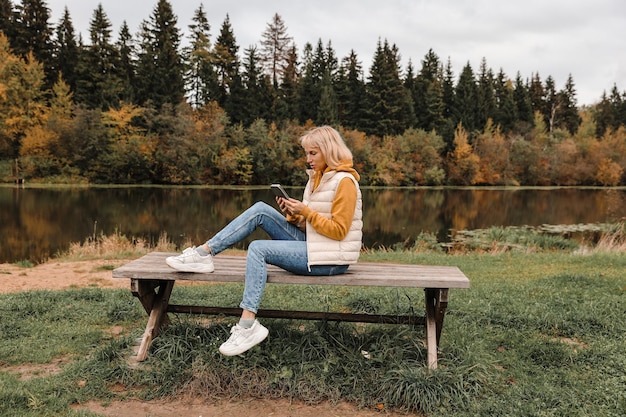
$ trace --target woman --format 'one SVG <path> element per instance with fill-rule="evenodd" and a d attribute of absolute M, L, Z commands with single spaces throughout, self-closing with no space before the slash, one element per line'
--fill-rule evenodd
<path fill-rule="evenodd" d="M 259 226 L 273 239 L 252 241 L 247 250 L 245 285 L 241 306 L 242 312 L 239 323 L 232 327 L 230 338 L 220 346 L 219 351 L 226 356 L 239 355 L 263 341 L 268 336 L 268 330 L 255 319 L 267 280 L 267 264 L 274 265 L 293 273 L 303 275 L 334 275 L 344 273 L 350 264 L 357 262 L 361 248 L 362 230 L 362 209 L 361 194 L 358 182 L 360 177 L 353 167 L 352 154 L 338 132 L 329 126 L 323 126 L 309 131 L 299 139 L 305 151 L 309 178 L 301 201 L 291 198 L 276 197 L 277 204 L 285 216 L 266 203 L 258 202 L 241 214 L 202 246 L 185 249 L 181 255 L 169 257 L 165 260 L 170 267 L 185 272 L 213 272 L 214 268 L 212 257 L 247 237 Z"/>

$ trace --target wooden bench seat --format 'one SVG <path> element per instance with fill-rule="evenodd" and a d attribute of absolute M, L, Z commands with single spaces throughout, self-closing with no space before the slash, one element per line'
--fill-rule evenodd
<path fill-rule="evenodd" d="M 428 365 L 433 369 L 437 367 L 437 351 L 448 301 L 448 289 L 453 288 L 469 288 L 469 279 L 455 266 L 432 266 L 389 263 L 360 262 L 351 266 L 345 274 L 331 276 L 309 276 L 295 275 L 273 266 L 268 266 L 268 284 L 283 284 L 423 288 L 425 293 L 425 315 L 409 315 L 405 316 L 327 312 L 271 310 L 259 309 L 257 317 L 363 322 L 425 325 L 428 355 Z M 243 282 L 245 275 L 245 256 L 214 256 L 215 272 L 207 274 L 178 272 L 166 265 L 165 258 L 174 254 L 161 252 L 152 252 L 113 270 L 112 277 L 130 279 L 131 291 L 140 301 L 149 316 L 148 321 L 136 359 L 142 361 L 146 359 L 150 345 L 162 326 L 168 324 L 167 312 L 238 316 L 242 313 L 240 308 L 173 305 L 168 302 L 176 280 L 215 282 Z"/>

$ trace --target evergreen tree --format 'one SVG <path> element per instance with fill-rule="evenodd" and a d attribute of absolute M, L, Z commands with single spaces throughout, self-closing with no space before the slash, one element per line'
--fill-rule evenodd
<path fill-rule="evenodd" d="M 277 12 L 273 17 L 271 22 L 267 24 L 266 30 L 262 34 L 260 57 L 265 70 L 265 74 L 270 76 L 273 86 L 276 87 L 282 82 L 289 60 L 289 55 L 291 48 L 293 38 L 287 34 L 287 28 L 281 16 Z"/>
<path fill-rule="evenodd" d="M 557 114 L 559 103 L 558 104 L 556 89 L 554 79 L 550 76 L 548 76 L 545 81 L 544 91 L 545 95 L 544 105 L 542 111 L 544 118 L 548 125 L 548 131 L 552 133 L 555 127 L 555 118 Z"/>
<path fill-rule="evenodd" d="M 542 81 L 538 73 L 531 75 L 531 79 L 529 87 L 529 97 L 533 113 L 533 122 L 535 112 L 539 111 L 542 115 L 544 114 L 545 100 L 545 93 Z"/>
<path fill-rule="evenodd" d="M 168 103 L 175 107 L 184 100 L 183 62 L 179 52 L 180 36 L 177 26 L 177 19 L 173 12 L 171 4 L 166 0 L 159 0 L 148 21 L 143 22 L 140 35 L 141 39 L 137 72 L 138 76 L 138 103 L 152 102 L 157 109 Z"/>
<path fill-rule="evenodd" d="M 564 89 L 559 92 L 557 97 L 558 103 L 558 109 L 557 120 L 558 126 L 567 129 L 572 135 L 575 134 L 582 121 L 578 111 L 577 105 L 576 92 L 572 75 L 570 74 L 567 79 Z"/>
<path fill-rule="evenodd" d="M 596 133 L 595 131 L 597 137 L 602 137 L 606 133 L 607 129 L 612 128 L 615 122 L 615 115 L 612 108 L 611 102 L 608 97 L 605 90 L 601 97 L 600 101 L 595 107 Z"/>
<path fill-rule="evenodd" d="M 419 73 L 416 78 L 413 88 L 409 88 L 412 96 L 416 121 L 416 126 L 428 131 L 441 127 L 443 116 L 443 95 L 441 79 L 441 64 L 439 58 L 431 48 L 422 61 L 422 66 Z M 407 80 L 409 79 L 407 74 Z"/>
<path fill-rule="evenodd" d="M 312 45 L 306 42 L 303 53 L 303 71 L 302 78 L 299 84 L 298 94 L 299 100 L 299 120 L 303 123 L 309 120 L 315 120 L 317 113 L 317 109 L 319 105 L 321 91 L 319 87 L 321 83 L 321 79 L 323 75 L 319 72 L 319 64 L 314 58 Z M 321 43 L 321 39 L 318 43 L 318 50 Z"/>
<path fill-rule="evenodd" d="M 58 77 L 53 65 L 53 40 L 52 42 L 53 29 L 49 22 L 50 12 L 44 0 L 22 0 L 22 3 L 16 7 L 17 14 L 17 18 L 15 30 L 11 45 L 16 54 L 25 58 L 32 52 L 35 59 L 42 64 L 46 75 L 46 82 L 44 86 L 50 89 Z"/>
<path fill-rule="evenodd" d="M 351 50 L 350 54 L 343 59 L 340 69 L 340 74 L 338 84 L 338 116 L 340 124 L 346 128 L 363 130 L 366 125 L 364 106 L 366 99 L 366 91 L 362 66 L 354 50 Z"/>
<path fill-rule="evenodd" d="M 121 86 L 121 99 L 127 103 L 134 103 L 136 99 L 136 94 L 135 90 L 136 82 L 136 71 L 137 71 L 135 58 L 136 56 L 135 45 L 126 21 L 124 21 L 120 29 L 118 40 L 116 45 L 119 55 L 118 70 Z"/>
<path fill-rule="evenodd" d="M 4 33 L 10 45 L 12 46 L 14 37 L 15 21 L 16 13 L 13 6 L 11 0 L 0 0 L 0 32 Z"/>
<path fill-rule="evenodd" d="M 218 82 L 213 63 L 212 53 L 210 49 L 210 27 L 202 3 L 194 13 L 193 22 L 189 27 L 191 41 L 189 46 L 185 48 L 184 53 L 187 66 L 186 79 L 187 91 L 190 103 L 195 107 L 200 107 L 212 100 L 217 100 Z"/>
<path fill-rule="evenodd" d="M 497 105 L 496 93 L 497 85 L 492 69 L 487 66 L 486 58 L 482 58 L 480 66 L 480 71 L 478 79 L 477 96 L 478 115 L 477 126 L 484 127 L 489 119 L 495 120 L 496 116 L 496 106 L 501 107 L 503 103 L 499 102 Z"/>
<path fill-rule="evenodd" d="M 316 119 L 317 124 L 322 125 L 336 125 L 338 121 L 338 116 L 337 101 L 333 86 L 331 75 L 327 70 L 322 79 L 320 87 L 320 102 L 318 107 L 318 111 Z"/>
<path fill-rule="evenodd" d="M 531 127 L 533 120 L 533 111 L 528 89 L 525 84 L 520 73 L 518 72 L 515 80 L 513 96 L 515 103 L 516 111 L 518 122 Z"/>
<path fill-rule="evenodd" d="M 461 123 L 466 132 L 472 132 L 480 127 L 479 122 L 477 100 L 477 86 L 473 71 L 469 61 L 462 70 L 457 84 L 455 88 L 453 118 L 456 124 Z"/>
<path fill-rule="evenodd" d="M 100 3 L 94 11 L 90 24 L 90 35 L 91 45 L 87 47 L 82 55 L 82 62 L 78 71 L 78 80 L 76 84 L 76 98 L 77 102 L 85 104 L 90 108 L 106 109 L 118 105 L 122 91 L 120 79 L 118 74 L 119 60 L 118 51 L 111 42 L 111 24 Z"/>
<path fill-rule="evenodd" d="M 445 67 L 444 74 L 442 90 L 444 106 L 444 110 L 443 114 L 444 118 L 448 119 L 452 117 L 453 110 L 455 99 L 454 75 L 450 59 L 449 58 Z"/>
<path fill-rule="evenodd" d="M 496 125 L 500 126 L 502 131 L 507 132 L 511 132 L 517 119 L 513 85 L 509 79 L 501 69 L 497 76 L 495 83 L 497 107 L 496 114 L 493 119 Z"/>
<path fill-rule="evenodd" d="M 396 45 L 390 46 L 386 40 L 383 44 L 379 41 L 373 60 L 369 78 L 366 86 L 368 97 L 368 117 L 371 123 L 366 132 L 381 136 L 399 134 L 415 123 L 415 117 L 409 93 L 405 88 L 401 78 L 398 51 Z"/>
<path fill-rule="evenodd" d="M 218 81 L 217 102 L 222 108 L 226 108 L 226 102 L 229 97 L 232 83 L 235 77 L 239 75 L 239 70 L 240 64 L 238 56 L 238 47 L 230 22 L 228 14 L 223 23 L 214 48 L 215 59 L 214 63 Z"/>
<path fill-rule="evenodd" d="M 288 55 L 288 59 L 283 78 L 276 95 L 277 104 L 276 105 L 276 116 L 277 120 L 296 120 L 298 117 L 298 87 L 300 76 L 298 65 L 298 56 L 296 46 L 292 45 Z"/>
<path fill-rule="evenodd" d="M 56 41 L 55 66 L 58 72 L 66 82 L 72 92 L 76 92 L 76 85 L 78 76 L 77 72 L 80 50 L 78 46 L 72 21 L 67 6 L 56 30 Z"/>
<path fill-rule="evenodd" d="M 225 109 L 234 123 L 241 123 L 246 127 L 250 126 L 255 120 L 260 119 L 267 120 L 271 118 L 270 110 L 272 105 L 268 100 L 268 91 L 269 83 L 264 81 L 270 77 L 264 75 L 260 57 L 255 46 L 245 50 L 244 67 L 241 79 L 241 90 L 233 90 L 229 106 Z"/>

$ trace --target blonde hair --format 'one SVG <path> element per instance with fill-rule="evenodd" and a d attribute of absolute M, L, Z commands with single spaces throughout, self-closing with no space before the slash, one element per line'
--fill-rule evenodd
<path fill-rule="evenodd" d="M 327 166 L 332 169 L 337 168 L 342 160 L 352 160 L 352 153 L 337 130 L 329 126 L 322 126 L 306 132 L 300 139 L 301 146 L 305 146 L 318 147 L 323 156 Z"/>

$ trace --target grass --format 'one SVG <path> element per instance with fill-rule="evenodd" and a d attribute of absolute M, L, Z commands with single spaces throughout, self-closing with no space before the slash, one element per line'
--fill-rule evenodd
<path fill-rule="evenodd" d="M 225 358 L 216 349 L 227 338 L 231 319 L 171 315 L 172 324 L 154 341 L 149 359 L 137 368 L 128 364 L 132 346 L 141 334 L 146 318 L 138 302 L 126 290 L 85 289 L 27 292 L 0 296 L 0 416 L 87 416 L 87 412 L 74 410 L 69 406 L 91 400 L 107 401 L 132 397 L 146 399 L 190 395 L 207 399 L 242 398 L 292 398 L 312 404 L 343 399 L 364 407 L 425 413 L 429 416 L 624 416 L 626 409 L 626 259 L 623 249 L 623 226 L 618 227 L 587 248 L 515 250 L 475 250 L 446 254 L 429 243 L 429 249 L 367 252 L 363 260 L 456 265 L 471 278 L 470 290 L 452 290 L 442 338 L 439 367 L 435 372 L 427 370 L 422 327 L 264 320 L 271 333 L 268 340 L 241 357 Z M 262 301 L 265 308 L 301 307 L 316 299 L 319 308 L 394 314 L 422 308 L 423 296 L 420 290 L 270 285 Z M 243 288 L 238 284 L 176 287 L 171 302 L 178 303 L 237 305 Z M 36 371 L 56 362 L 57 372 Z"/>

